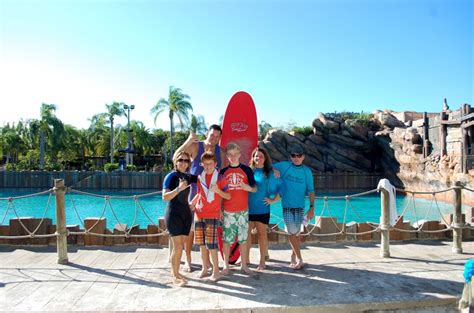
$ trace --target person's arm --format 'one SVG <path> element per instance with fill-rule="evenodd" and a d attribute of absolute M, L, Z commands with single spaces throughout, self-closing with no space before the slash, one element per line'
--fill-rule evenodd
<path fill-rule="evenodd" d="M 176 150 L 174 154 L 175 156 L 179 153 L 184 152 L 188 153 L 190 155 L 191 159 L 194 159 L 197 154 L 198 146 L 198 138 L 196 134 L 192 132 L 191 131 L 188 137 L 184 143 L 178 148 Z"/>
<path fill-rule="evenodd" d="M 189 202 L 189 205 L 192 211 L 194 211 L 195 210 L 198 197 L 198 194 L 196 194 L 193 199 Z"/>
<path fill-rule="evenodd" d="M 172 190 L 168 189 L 164 189 L 162 196 L 163 200 L 168 201 L 169 201 L 176 197 L 179 193 L 185 189 L 188 185 L 186 181 L 180 179 L 179 185 L 176 188 Z"/>
<path fill-rule="evenodd" d="M 314 210 L 315 196 L 314 192 L 310 192 L 309 195 L 310 205 L 309 209 L 306 213 L 308 220 L 311 220 L 314 216 Z"/>
<path fill-rule="evenodd" d="M 210 188 L 210 191 L 217 193 L 219 196 L 226 200 L 230 200 L 231 198 L 231 194 L 220 189 L 217 184 L 213 184 Z"/>
<path fill-rule="evenodd" d="M 241 184 L 241 188 L 246 191 L 249 192 L 255 193 L 257 191 L 257 187 L 253 171 L 250 167 L 241 165 L 241 168 L 247 176 L 248 184 L 246 184 L 242 182 Z"/>

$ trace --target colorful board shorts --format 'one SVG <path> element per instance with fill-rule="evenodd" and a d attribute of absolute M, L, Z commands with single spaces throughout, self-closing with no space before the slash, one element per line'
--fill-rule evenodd
<path fill-rule="evenodd" d="M 195 222 L 195 244 L 202 246 L 206 246 L 208 250 L 218 249 L 218 228 L 220 225 L 219 219 L 204 219 Z"/>
<path fill-rule="evenodd" d="M 247 242 L 248 232 L 248 210 L 238 212 L 228 212 L 224 211 L 223 216 L 224 216 L 223 233 L 223 239 L 225 243 L 230 244 L 234 243 L 236 236 L 238 239 L 238 243 L 241 244 Z"/>
<path fill-rule="evenodd" d="M 304 208 L 283 208 L 283 218 L 286 226 L 286 230 L 288 234 L 293 235 L 297 235 L 300 233 L 301 229 L 301 225 L 303 220 L 304 214 Z"/>

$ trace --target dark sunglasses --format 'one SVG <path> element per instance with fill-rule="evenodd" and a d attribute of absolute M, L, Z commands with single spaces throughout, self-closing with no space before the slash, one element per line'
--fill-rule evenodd
<path fill-rule="evenodd" d="M 299 158 L 303 156 L 303 154 L 297 153 L 292 153 L 291 156 L 293 158 Z"/>
<path fill-rule="evenodd" d="M 190 160 L 188 159 L 183 159 L 179 158 L 181 159 L 177 159 L 177 162 L 183 162 L 190 163 Z"/>

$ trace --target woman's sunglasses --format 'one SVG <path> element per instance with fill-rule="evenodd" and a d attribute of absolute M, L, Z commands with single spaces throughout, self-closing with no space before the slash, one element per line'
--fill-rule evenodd
<path fill-rule="evenodd" d="M 188 159 L 183 159 L 179 158 L 181 159 L 177 159 L 177 162 L 183 162 L 190 163 L 190 160 Z"/>
<path fill-rule="evenodd" d="M 302 154 L 296 153 L 292 153 L 291 156 L 293 158 L 300 158 L 304 155 Z"/>

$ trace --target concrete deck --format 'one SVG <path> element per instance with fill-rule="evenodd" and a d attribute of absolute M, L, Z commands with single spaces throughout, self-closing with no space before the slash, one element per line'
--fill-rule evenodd
<path fill-rule="evenodd" d="M 455 302 L 461 295 L 463 284 L 462 272 L 465 261 L 474 257 L 474 242 L 463 243 L 464 254 L 452 254 L 450 242 L 431 241 L 427 242 L 396 243 L 391 245 L 391 258 L 384 259 L 379 256 L 379 246 L 373 243 L 361 244 L 340 243 L 304 245 L 303 256 L 308 264 L 301 272 L 287 268 L 290 253 L 287 245 L 272 245 L 267 271 L 249 276 L 235 269 L 230 277 L 216 283 L 204 281 L 196 278 L 199 265 L 195 265 L 195 272 L 188 275 L 190 282 L 187 287 L 178 288 L 171 285 L 167 260 L 168 249 L 141 246 L 103 247 L 92 248 L 80 247 L 69 247 L 69 265 L 58 265 L 55 247 L 20 247 L 0 246 L 0 310 L 14 311 L 205 311 L 252 312 L 300 312 L 381 311 L 386 310 L 428 312 L 446 312 L 455 311 Z M 194 264 L 200 264 L 199 252 L 193 252 Z M 256 261 L 258 250 L 252 248 L 252 260 Z"/>

